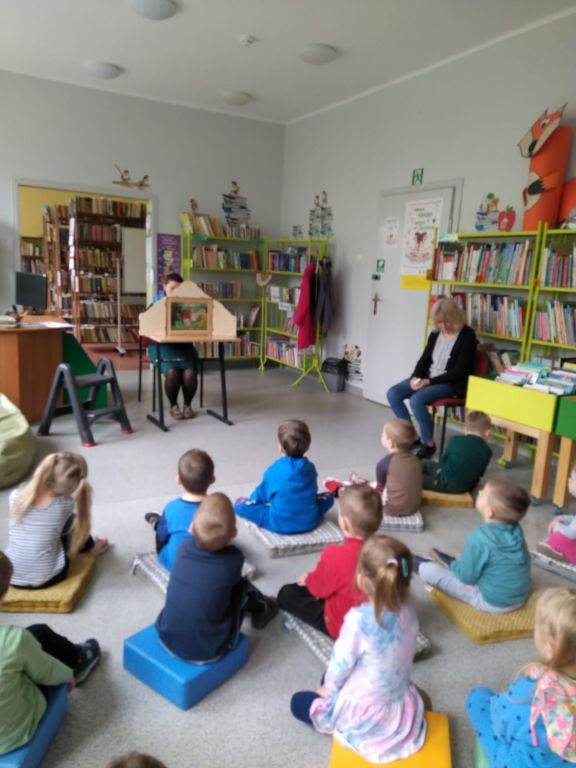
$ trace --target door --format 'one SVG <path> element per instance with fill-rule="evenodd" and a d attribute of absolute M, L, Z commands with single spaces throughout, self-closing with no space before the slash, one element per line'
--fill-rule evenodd
<path fill-rule="evenodd" d="M 378 235 L 376 260 L 367 291 L 369 310 L 368 335 L 364 366 L 364 397 L 387 406 L 386 393 L 389 387 L 410 375 L 423 349 L 428 293 L 426 289 L 415 290 L 401 287 L 412 280 L 406 272 L 419 269 L 418 256 L 406 243 L 413 236 L 414 212 L 420 210 L 437 213 L 440 233 L 454 231 L 458 224 L 462 192 L 462 180 L 458 179 L 431 185 L 405 188 L 381 193 L 379 203 Z M 422 280 L 420 288 L 428 288 Z M 429 226 L 426 237 L 431 237 Z"/>

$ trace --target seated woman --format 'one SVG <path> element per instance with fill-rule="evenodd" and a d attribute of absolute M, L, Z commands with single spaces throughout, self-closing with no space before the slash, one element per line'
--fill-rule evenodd
<path fill-rule="evenodd" d="M 192 343 L 164 344 L 160 344 L 161 361 L 161 371 L 165 378 L 164 388 L 170 404 L 170 415 L 177 420 L 194 418 L 194 413 L 190 404 L 197 390 L 199 361 L 198 355 Z M 173 294 L 183 281 L 182 275 L 176 273 L 170 273 L 163 278 L 164 289 L 153 298 L 152 304 Z M 152 363 L 156 364 L 158 358 L 157 345 L 151 342 L 148 353 Z M 178 404 L 178 396 L 181 388 L 184 402 L 182 412 Z"/>
<path fill-rule="evenodd" d="M 465 314 L 461 307 L 452 299 L 442 298 L 433 305 L 430 320 L 433 329 L 428 338 L 424 352 L 418 361 L 410 378 L 406 379 L 391 387 L 387 393 L 388 401 L 396 417 L 410 421 L 410 414 L 405 403 L 408 400 L 419 427 L 420 435 L 420 446 L 417 454 L 419 458 L 428 458 L 434 454 L 436 448 L 433 438 L 433 426 L 432 419 L 427 407 L 436 399 L 451 397 L 465 397 L 468 376 L 473 372 L 475 365 L 477 339 L 473 329 L 465 324 Z"/>

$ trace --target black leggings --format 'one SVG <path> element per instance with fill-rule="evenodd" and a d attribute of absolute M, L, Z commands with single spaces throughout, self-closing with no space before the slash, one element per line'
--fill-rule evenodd
<path fill-rule="evenodd" d="M 64 664 L 74 670 L 78 667 L 82 656 L 78 646 L 73 643 L 65 637 L 58 634 L 45 624 L 38 624 L 27 627 L 28 631 L 35 637 L 42 647 L 43 651 L 57 659 Z"/>
<path fill-rule="evenodd" d="M 177 405 L 177 400 L 180 389 L 182 390 L 184 401 L 184 405 L 190 406 L 197 389 L 198 379 L 197 371 L 191 368 L 182 369 L 180 368 L 170 368 L 165 375 L 165 391 L 171 406 Z"/>

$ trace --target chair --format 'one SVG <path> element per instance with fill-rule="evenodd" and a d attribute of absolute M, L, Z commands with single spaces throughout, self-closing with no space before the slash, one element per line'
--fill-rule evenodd
<path fill-rule="evenodd" d="M 454 397 L 440 398 L 435 400 L 431 403 L 433 423 L 435 426 L 436 411 L 440 408 L 444 407 L 442 422 L 440 448 L 438 455 L 441 457 L 444 451 L 446 426 L 449 409 L 464 408 L 466 400 L 465 397 Z M 477 350 L 474 369 L 471 375 L 480 376 L 484 376 L 488 374 L 489 370 L 489 361 L 487 356 L 482 350 Z"/>
<path fill-rule="evenodd" d="M 148 354 L 148 347 L 150 346 L 151 340 L 147 337 L 139 335 L 139 362 L 138 385 L 138 402 L 142 401 L 142 379 L 143 363 L 148 362 L 153 370 L 154 364 Z M 198 357 L 198 366 L 200 397 L 199 407 L 203 408 L 203 388 L 204 362 L 202 358 Z M 156 410 L 156 376 L 153 376 L 153 395 L 152 410 Z M 168 359 L 162 362 L 170 362 Z"/>

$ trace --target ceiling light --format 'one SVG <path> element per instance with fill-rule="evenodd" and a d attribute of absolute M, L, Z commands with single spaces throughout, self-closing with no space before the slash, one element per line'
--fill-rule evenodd
<path fill-rule="evenodd" d="M 240 91 L 224 90 L 221 94 L 223 100 L 227 105 L 234 106 L 241 106 L 246 104 L 253 100 L 253 96 L 248 93 Z"/>
<path fill-rule="evenodd" d="M 129 0 L 134 11 L 139 15 L 152 20 L 164 20 L 169 18 L 176 14 L 178 8 L 172 0 Z"/>
<path fill-rule="evenodd" d="M 101 79 L 113 79 L 118 77 L 123 73 L 123 69 L 119 66 L 112 63 L 92 60 L 84 62 L 83 66 L 92 76 Z"/>
<path fill-rule="evenodd" d="M 299 54 L 301 59 L 307 63 L 318 65 L 332 62 L 338 54 L 337 49 L 330 45 L 317 43 L 311 43 L 304 47 Z"/>

